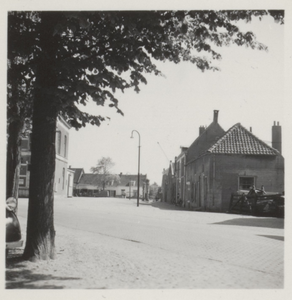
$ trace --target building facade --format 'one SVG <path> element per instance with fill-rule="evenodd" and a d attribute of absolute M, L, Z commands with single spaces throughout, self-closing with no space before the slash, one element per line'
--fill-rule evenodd
<path fill-rule="evenodd" d="M 29 195 L 30 170 L 31 156 L 31 139 L 30 135 L 26 135 L 28 136 L 22 138 L 21 141 L 21 147 L 20 145 L 21 151 L 21 162 L 19 178 L 19 185 L 18 196 L 21 197 L 26 197 L 26 199 Z"/>
<path fill-rule="evenodd" d="M 68 173 L 68 156 L 69 134 L 70 127 L 68 124 L 62 117 L 59 117 L 57 122 L 56 139 L 56 158 L 55 175 L 54 190 L 56 194 L 64 196 L 68 195 L 68 191 L 69 181 L 68 177 L 71 173 Z"/>
<path fill-rule="evenodd" d="M 214 121 L 198 138 L 194 143 L 199 145 L 200 151 L 195 147 L 188 150 L 186 165 L 186 176 L 189 188 L 185 200 L 189 202 L 192 208 L 198 210 L 223 212 L 227 211 L 229 207 L 231 194 L 240 190 L 248 190 L 252 186 L 259 187 L 264 186 L 265 190 L 271 192 L 284 192 L 284 158 L 278 150 L 268 145 L 255 136 L 252 132 L 243 127 L 240 123 L 236 124 L 220 137 L 216 133 L 212 133 L 214 124 L 218 119 L 214 115 Z M 214 137 L 205 143 L 204 133 Z"/>
<path fill-rule="evenodd" d="M 182 200 L 184 205 L 194 210 L 225 212 L 229 209 L 231 194 L 241 190 L 248 190 L 252 186 L 259 187 L 264 186 L 266 191 L 280 193 L 284 192 L 284 159 L 281 153 L 281 125 L 274 123 L 272 130 L 272 146 L 270 146 L 255 136 L 251 131 L 246 129 L 239 123 L 234 125 L 226 133 L 221 127 L 218 122 L 218 111 L 216 109 L 214 113 L 213 121 L 207 128 L 200 126 L 198 138 L 176 158 L 177 163 L 175 169 L 174 175 L 170 176 L 170 171 L 165 171 L 163 176 L 162 197 L 163 201 L 171 202 L 175 195 L 180 194 Z M 170 189 L 171 181 L 174 188 Z M 181 167 L 185 160 L 185 167 Z"/>
<path fill-rule="evenodd" d="M 69 140 L 69 133 L 70 127 L 66 121 L 59 115 L 57 122 L 56 135 L 56 157 L 54 191 L 56 195 L 59 195 L 71 197 L 73 193 L 73 184 L 74 172 L 69 170 L 68 169 L 68 162 Z M 21 147 L 21 165 L 20 169 L 19 192 L 19 197 L 28 197 L 29 195 L 30 162 L 31 155 L 30 140 L 30 134 L 26 137 L 22 138 Z"/>
<path fill-rule="evenodd" d="M 176 157 L 175 158 L 175 169 L 174 173 L 175 183 L 176 197 L 176 201 L 182 200 L 186 198 L 185 196 L 186 190 L 186 176 L 185 178 L 186 172 L 186 167 L 185 169 L 186 163 L 186 157 L 188 148 L 186 147 L 181 147 L 181 153 Z"/>
<path fill-rule="evenodd" d="M 176 199 L 176 189 L 175 170 L 175 164 L 170 161 L 169 168 L 163 170 L 162 177 L 161 191 L 162 195 L 161 196 L 161 200 L 162 202 L 175 203 Z"/>

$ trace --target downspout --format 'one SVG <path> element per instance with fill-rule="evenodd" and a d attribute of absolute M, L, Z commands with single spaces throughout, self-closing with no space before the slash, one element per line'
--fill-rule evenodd
<path fill-rule="evenodd" d="M 212 205 L 215 206 L 215 182 L 216 184 L 215 178 L 216 170 L 215 155 L 213 155 L 213 167 L 212 182 Z"/>

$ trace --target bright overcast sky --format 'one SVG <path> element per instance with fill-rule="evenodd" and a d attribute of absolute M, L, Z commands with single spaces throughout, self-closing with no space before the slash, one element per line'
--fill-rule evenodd
<path fill-rule="evenodd" d="M 249 24 L 243 24 L 246 29 L 254 32 L 258 40 L 269 47 L 268 52 L 233 46 L 221 49 L 222 60 L 213 62 L 222 70 L 218 72 L 207 71 L 203 73 L 190 63 L 181 63 L 177 65 L 170 63 L 157 63 L 165 77 L 158 77 L 154 75 L 147 76 L 148 85 L 141 85 L 141 92 L 137 94 L 133 91 L 127 91 L 123 94 L 117 94 L 120 109 L 124 112 L 124 117 L 117 113 L 114 108 L 88 106 L 90 112 L 110 117 L 111 121 L 104 121 L 100 127 L 89 126 L 78 131 L 70 130 L 69 165 L 76 168 L 84 168 L 85 172 L 90 172 L 90 167 L 94 166 L 101 157 L 111 157 L 115 164 L 112 171 L 116 173 L 136 174 L 138 170 L 138 135 L 134 132 L 134 139 L 130 139 L 132 130 L 137 130 L 141 137 L 141 158 L 140 173 L 146 174 L 151 183 L 156 182 L 161 185 L 163 167 L 167 169 L 170 160 L 174 161 L 174 157 L 180 154 L 180 146 L 189 146 L 198 136 L 199 126 L 203 125 L 207 126 L 213 121 L 213 110 L 219 110 L 219 123 L 225 131 L 235 124 L 239 122 L 247 129 L 251 127 L 254 134 L 267 143 L 271 144 L 271 128 L 275 120 L 284 126 L 284 25 L 278 24 L 268 17 L 261 21 L 255 20 Z"/>

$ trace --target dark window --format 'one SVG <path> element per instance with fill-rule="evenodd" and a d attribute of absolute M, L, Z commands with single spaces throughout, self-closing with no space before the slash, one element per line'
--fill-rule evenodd
<path fill-rule="evenodd" d="M 197 183 L 198 185 L 198 189 L 197 187 L 198 193 L 198 204 L 200 208 L 201 206 L 201 180 L 200 176 Z"/>
<path fill-rule="evenodd" d="M 67 153 L 67 137 L 65 134 L 64 139 L 64 157 L 66 157 Z"/>
<path fill-rule="evenodd" d="M 29 140 L 27 139 L 22 139 L 21 142 L 21 149 L 25 150 L 29 150 Z"/>
<path fill-rule="evenodd" d="M 21 165 L 20 168 L 20 175 L 26 175 L 27 171 L 27 165 Z"/>
<path fill-rule="evenodd" d="M 30 161 L 30 155 L 24 155 L 22 156 L 21 157 L 21 163 L 26 164 L 24 163 L 28 163 L 29 165 Z"/>
<path fill-rule="evenodd" d="M 239 177 L 239 190 L 249 190 L 251 186 L 255 185 L 255 178 L 253 177 Z"/>
<path fill-rule="evenodd" d="M 195 201 L 195 184 L 193 181 L 191 184 L 191 198 L 192 202 Z"/>
<path fill-rule="evenodd" d="M 64 191 L 65 185 L 65 168 L 63 168 L 62 175 L 62 181 L 63 179 L 62 187 Z"/>
<path fill-rule="evenodd" d="M 57 131 L 57 154 L 61 154 L 61 132 L 59 131 Z"/>
<path fill-rule="evenodd" d="M 183 158 L 182 161 L 182 176 L 185 176 L 185 158 Z"/>
<path fill-rule="evenodd" d="M 26 186 L 26 178 L 24 177 L 20 177 L 19 180 L 19 186 L 24 187 Z"/>
<path fill-rule="evenodd" d="M 208 200 L 207 199 L 208 187 L 207 181 L 207 177 L 204 177 L 204 201 Z"/>

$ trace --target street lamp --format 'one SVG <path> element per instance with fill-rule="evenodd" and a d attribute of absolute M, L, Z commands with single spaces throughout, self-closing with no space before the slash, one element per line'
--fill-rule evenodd
<path fill-rule="evenodd" d="M 138 134 L 139 138 L 138 153 L 138 185 L 137 200 L 137 208 L 139 205 L 139 195 L 140 179 L 140 146 L 141 148 L 140 143 L 140 135 L 138 131 L 136 130 L 132 130 L 131 137 L 132 139 L 133 137 L 133 132 L 136 132 Z"/>

